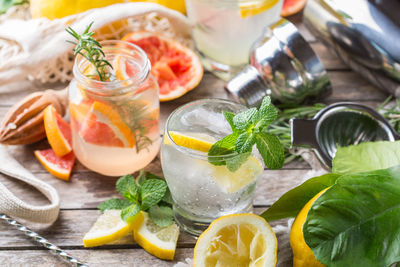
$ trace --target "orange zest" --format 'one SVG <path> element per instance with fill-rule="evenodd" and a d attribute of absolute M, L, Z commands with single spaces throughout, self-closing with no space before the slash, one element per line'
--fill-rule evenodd
<path fill-rule="evenodd" d="M 48 141 L 54 152 L 57 156 L 61 157 L 71 152 L 72 151 L 71 142 L 72 139 L 70 126 L 61 116 L 54 107 L 50 105 L 44 111 L 44 122 L 45 130 Z"/>

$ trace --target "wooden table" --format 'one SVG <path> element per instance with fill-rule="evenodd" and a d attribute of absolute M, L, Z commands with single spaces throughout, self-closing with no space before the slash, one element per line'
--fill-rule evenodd
<path fill-rule="evenodd" d="M 45 226 L 29 223 L 25 223 L 29 227 L 78 258 L 91 266 L 172 266 L 177 262 L 193 256 L 193 250 L 196 240 L 187 234 L 182 232 L 179 238 L 174 262 L 160 260 L 146 252 L 131 240 L 101 247 L 87 249 L 82 246 L 82 238 L 96 220 L 100 213 L 96 208 L 99 203 L 109 198 L 118 196 L 115 187 L 116 178 L 110 178 L 94 173 L 77 163 L 69 182 L 62 181 L 49 174 L 34 157 L 33 153 L 34 149 L 43 149 L 48 147 L 46 141 L 31 145 L 16 147 L 10 147 L 10 151 L 21 164 L 41 179 L 52 185 L 58 190 L 61 200 L 61 209 L 59 219 L 52 226 Z M 336 55 L 313 37 L 301 24 L 301 17 L 293 18 L 304 36 L 322 60 L 331 80 L 333 87 L 333 93 L 321 101 L 328 104 L 339 101 L 357 101 L 375 107 L 386 98 L 386 94 L 379 90 L 359 75 L 352 71 L 339 60 Z M 0 266 L 69 266 L 64 262 L 4 222 L 0 222 Z M 268 207 L 285 192 L 299 184 L 302 178 L 310 169 L 306 163 L 297 161 L 284 166 L 281 170 L 266 170 L 259 182 L 254 203 L 256 213 L 260 213 Z M 164 125 L 167 117 L 175 108 L 195 99 L 214 97 L 223 98 L 229 98 L 223 88 L 224 82 L 209 73 L 205 73 L 203 80 L 195 90 L 174 101 L 161 104 L 161 124 Z M 12 191 L 31 203 L 44 204 L 48 201 L 40 194 L 26 185 L 12 180 L 0 174 L 0 181 L 6 183 Z M 44 86 L 25 83 L 21 83 L 21 89 L 26 89 L 10 94 L 0 94 L 0 119 L 11 106 L 24 95 Z M 159 156 L 145 169 L 158 174 L 162 174 Z"/>

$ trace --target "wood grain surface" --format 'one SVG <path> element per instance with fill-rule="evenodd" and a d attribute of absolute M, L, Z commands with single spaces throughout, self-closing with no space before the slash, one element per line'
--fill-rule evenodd
<path fill-rule="evenodd" d="M 90 171 L 80 164 L 76 164 L 70 181 L 66 182 L 55 178 L 44 170 L 42 166 L 37 162 L 33 154 L 34 150 L 48 147 L 47 141 L 43 141 L 36 144 L 25 146 L 10 146 L 9 151 L 23 166 L 32 172 L 39 178 L 52 185 L 58 190 L 61 200 L 61 211 L 58 219 L 54 225 L 39 225 L 21 221 L 31 228 L 91 266 L 173 266 L 176 262 L 191 258 L 196 239 L 182 232 L 179 238 L 175 261 L 171 262 L 160 260 L 150 255 L 133 242 L 130 236 L 113 244 L 98 248 L 84 249 L 81 240 L 85 232 L 87 232 L 100 213 L 95 207 L 102 201 L 118 195 L 115 189 L 116 178 L 105 177 Z M 313 37 L 301 23 L 301 17 L 294 17 L 295 21 L 303 35 L 309 42 L 321 59 L 330 77 L 333 89 L 331 95 L 319 100 L 327 104 L 340 101 L 356 101 L 375 107 L 386 98 L 386 94 L 379 90 L 357 74 L 352 71 L 338 59 L 336 55 Z M 0 222 L 0 229 L 1 234 L 0 243 L 0 266 L 70 266 L 58 257 L 53 255 L 7 224 Z M 277 171 L 265 170 L 259 182 L 254 202 L 256 214 L 262 212 L 286 191 L 301 183 L 302 179 L 310 171 L 310 167 L 304 162 L 294 162 Z M 205 73 L 203 80 L 195 90 L 174 101 L 161 104 L 161 125 L 163 126 L 169 114 L 177 107 L 195 99 L 215 97 L 220 98 L 230 98 L 223 88 L 224 82 L 209 73 Z M 18 84 L 11 85 L 16 89 L 11 93 L 0 94 L 0 119 L 10 107 L 24 96 L 38 89 L 51 88 L 62 88 L 66 85 L 44 85 L 22 81 Z M 48 201 L 39 193 L 25 184 L 13 180 L 0 174 L 0 182 L 5 183 L 11 191 L 33 204 L 43 204 Z M 158 156 L 146 169 L 157 174 L 162 172 Z M 287 241 L 287 236 L 278 236 L 279 242 Z"/>

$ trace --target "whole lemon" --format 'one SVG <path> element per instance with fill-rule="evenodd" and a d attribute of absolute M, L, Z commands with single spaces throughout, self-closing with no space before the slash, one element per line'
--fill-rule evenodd
<path fill-rule="evenodd" d="M 318 262 L 313 253 L 311 249 L 306 243 L 304 239 L 303 232 L 303 226 L 306 220 L 307 215 L 309 210 L 316 199 L 328 189 L 324 189 L 319 193 L 312 198 L 302 209 L 297 216 L 292 226 L 290 234 L 290 242 L 293 252 L 293 267 L 326 267 L 322 263 Z"/>
<path fill-rule="evenodd" d="M 90 0 L 32 0 L 30 2 L 30 12 L 32 18 L 36 18 L 45 17 L 49 19 L 55 19 L 60 18 L 74 14 L 80 13 L 93 8 L 99 8 L 118 3 L 131 2 L 136 2 L 141 0 L 98 0 L 96 1 Z M 176 0 L 172 1 L 168 0 L 147 0 L 147 2 L 152 2 L 160 4 L 172 9 L 185 13 L 186 12 L 184 0 Z"/>

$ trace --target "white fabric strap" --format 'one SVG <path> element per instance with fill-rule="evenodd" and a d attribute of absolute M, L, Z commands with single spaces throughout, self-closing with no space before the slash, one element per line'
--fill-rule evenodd
<path fill-rule="evenodd" d="M 30 172 L 22 166 L 9 154 L 4 146 L 0 145 L 0 172 L 6 175 L 24 182 L 31 185 L 37 189 L 48 198 L 51 204 L 42 206 L 36 206 L 26 203 L 10 192 L 4 184 L 0 183 L 0 213 L 28 220 L 33 222 L 44 223 L 53 223 L 58 217 L 60 205 L 60 200 L 57 192 L 54 187 L 38 179 Z"/>

